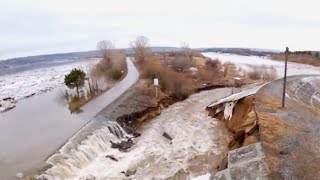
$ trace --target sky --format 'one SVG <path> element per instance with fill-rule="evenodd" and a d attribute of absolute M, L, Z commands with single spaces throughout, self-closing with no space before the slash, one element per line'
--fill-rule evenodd
<path fill-rule="evenodd" d="M 319 50 L 320 38 L 320 17 L 319 12 L 320 4 L 315 0 L 209 0 L 105 0 L 0 0 L 0 59 L 33 55 L 79 51 L 94 50 L 98 41 L 103 40 L 115 41 L 116 47 L 125 48 L 138 36 L 142 35 L 148 37 L 152 46 L 180 46 L 182 42 L 187 42 L 192 48 L 207 47 L 230 47 L 261 48 L 281 50 L 287 46 L 292 50 Z"/>

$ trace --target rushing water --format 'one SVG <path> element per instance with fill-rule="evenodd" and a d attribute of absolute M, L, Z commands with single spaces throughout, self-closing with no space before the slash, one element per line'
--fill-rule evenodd
<path fill-rule="evenodd" d="M 43 176 L 51 180 L 70 179 L 86 179 L 86 177 L 94 177 L 98 180 L 146 179 L 167 179 L 165 178 L 187 179 L 211 172 L 217 167 L 226 153 L 229 139 L 228 133 L 221 122 L 209 117 L 205 107 L 213 101 L 231 94 L 231 89 L 216 89 L 218 90 L 206 91 L 193 95 L 186 100 L 175 104 L 164 110 L 161 115 L 154 119 L 141 129 L 141 137 L 134 139 L 135 145 L 127 152 L 120 152 L 119 150 L 110 148 L 111 144 L 108 142 L 121 139 L 121 132 L 125 134 L 121 128 L 116 124 L 106 124 L 99 129 L 95 131 L 84 140 L 71 148 L 63 147 L 59 154 L 53 156 L 47 161 L 54 166 L 47 170 Z M 173 138 L 172 142 L 161 135 L 166 132 Z M 134 171 L 134 175 L 127 177 L 121 172 Z M 105 157 L 109 155 L 115 157 L 117 161 Z"/>
<path fill-rule="evenodd" d="M 98 121 L 105 121 L 106 125 L 95 131 L 90 135 L 75 146 L 69 146 L 65 145 L 59 152 L 48 159 L 47 163 L 51 164 L 53 167 L 47 170 L 41 177 L 44 177 L 48 179 L 63 179 L 71 177 L 77 175 L 77 170 L 86 167 L 92 161 L 97 157 L 106 152 L 111 152 L 116 150 L 111 148 L 111 144 L 110 141 L 114 142 L 118 142 L 128 137 L 129 137 L 119 124 L 112 120 L 108 120 L 101 116 L 97 116 L 95 120 Z"/>

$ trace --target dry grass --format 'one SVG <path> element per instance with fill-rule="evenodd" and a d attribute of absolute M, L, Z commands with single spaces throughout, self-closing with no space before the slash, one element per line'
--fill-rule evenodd
<path fill-rule="evenodd" d="M 175 71 L 185 71 L 189 69 L 191 66 L 192 68 L 193 63 L 192 65 L 192 60 L 190 58 L 186 58 L 182 56 L 180 56 L 176 58 L 172 61 L 171 66 Z"/>
<path fill-rule="evenodd" d="M 81 97 L 76 96 L 72 97 L 71 98 L 71 99 L 68 104 L 70 106 L 68 107 L 71 113 L 76 113 L 81 112 L 80 107 L 87 102 L 86 98 L 85 97 Z"/>
<path fill-rule="evenodd" d="M 186 78 L 182 72 L 177 72 L 170 68 L 165 65 L 162 64 L 158 61 L 150 59 L 152 60 L 143 63 L 142 70 L 142 77 L 143 77 L 150 80 L 150 82 L 155 78 L 159 78 L 160 88 L 162 91 L 177 97 L 178 99 L 182 99 L 186 97 L 191 93 L 193 88 L 192 83 L 192 81 L 188 78 Z"/>
<path fill-rule="evenodd" d="M 92 74 L 97 74 L 98 77 L 102 77 L 107 81 L 117 81 L 121 79 L 126 74 L 127 70 L 126 63 L 125 58 L 126 60 L 126 55 L 124 51 L 118 50 L 113 50 L 110 56 L 110 61 L 108 61 L 105 59 L 101 59 L 93 69 L 92 67 Z"/>
<path fill-rule="evenodd" d="M 289 54 L 288 59 L 288 61 L 297 63 L 313 65 L 314 66 L 320 66 L 320 59 L 310 55 L 306 54 Z M 275 55 L 271 55 L 271 59 L 283 61 L 285 60 L 285 54 L 273 54 Z"/>
<path fill-rule="evenodd" d="M 224 74 L 223 72 L 225 78 L 235 77 L 238 76 L 237 68 L 236 68 L 235 64 L 234 64 L 230 62 L 227 62 L 223 64 L 223 70 Z"/>
<path fill-rule="evenodd" d="M 276 69 L 272 66 L 269 67 L 265 66 L 259 66 L 257 67 L 253 67 L 253 69 L 247 72 L 246 73 L 247 78 L 252 79 L 250 80 L 255 80 L 270 81 L 275 80 L 277 77 L 277 73 Z"/>
<path fill-rule="evenodd" d="M 193 92 L 205 86 L 209 87 L 212 85 L 235 85 L 233 77 L 239 77 L 235 64 L 229 63 L 222 64 L 219 60 L 215 59 L 211 59 L 203 57 L 197 56 L 197 59 L 193 58 L 191 59 L 183 53 L 179 52 L 164 52 L 162 53 L 156 53 L 146 61 L 142 64 L 138 64 L 139 69 L 141 72 L 141 77 L 148 80 L 149 84 L 151 84 L 154 78 L 158 78 L 160 86 L 161 91 L 168 95 L 175 96 L 179 99 L 184 99 Z M 245 83 L 241 81 L 240 84 Z"/>
<path fill-rule="evenodd" d="M 197 78 L 208 83 L 211 83 L 216 81 L 222 78 L 223 76 L 223 72 L 221 69 L 223 68 L 221 63 L 219 62 L 221 61 L 208 59 L 206 60 L 205 60 L 203 68 L 202 66 L 198 67 L 198 69 Z"/>

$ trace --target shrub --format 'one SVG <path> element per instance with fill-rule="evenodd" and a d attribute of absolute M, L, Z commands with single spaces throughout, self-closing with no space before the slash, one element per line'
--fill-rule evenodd
<path fill-rule="evenodd" d="M 190 58 L 186 58 L 186 57 L 181 56 L 176 58 L 172 61 L 172 68 L 176 71 L 184 71 L 190 68 L 191 66 L 192 68 L 192 62 Z"/>
<path fill-rule="evenodd" d="M 248 72 L 247 73 L 248 78 L 254 80 L 260 80 L 261 78 L 260 71 L 258 69 L 255 69 L 251 70 Z"/>
<path fill-rule="evenodd" d="M 103 57 L 90 71 L 91 78 L 93 77 L 96 79 L 102 78 L 106 81 L 111 80 L 117 80 L 121 79 L 122 75 L 126 73 L 127 72 L 126 59 L 126 55 L 124 51 L 122 50 L 114 50 L 110 51 L 107 57 L 108 57 L 108 61 Z M 92 84 L 94 84 L 93 81 Z"/>
<path fill-rule="evenodd" d="M 211 70 L 216 70 L 220 69 L 221 65 L 220 61 L 216 59 L 212 60 L 206 60 L 205 65 L 206 69 Z"/>
<path fill-rule="evenodd" d="M 151 80 L 154 78 L 158 78 L 159 80 L 160 89 L 164 92 L 166 92 L 180 99 L 182 99 L 186 97 L 191 93 L 192 89 L 192 83 L 190 79 L 185 77 L 183 73 L 179 73 L 166 66 L 163 65 L 156 61 L 151 60 L 144 62 L 144 63 L 142 67 L 142 75 L 143 77 Z"/>
<path fill-rule="evenodd" d="M 123 74 L 119 71 L 121 70 L 115 69 L 113 69 L 112 74 L 112 78 L 113 80 L 117 80 L 121 79 L 122 75 Z"/>
<path fill-rule="evenodd" d="M 256 80 L 271 81 L 276 79 L 277 77 L 277 73 L 276 69 L 272 66 L 268 67 L 264 66 L 261 66 L 257 67 L 253 67 L 253 69 L 248 72 L 247 71 L 247 76 L 249 79 Z"/>
<path fill-rule="evenodd" d="M 224 77 L 233 77 L 237 76 L 237 69 L 235 65 L 236 64 L 234 64 L 230 62 L 227 62 L 223 64 Z"/>
<path fill-rule="evenodd" d="M 216 60 L 212 60 L 210 59 L 205 61 L 205 67 L 203 68 L 199 68 L 198 71 L 198 77 L 203 80 L 210 82 L 211 82 L 222 76 L 222 72 L 221 70 L 222 66 L 220 62 L 221 61 Z"/>

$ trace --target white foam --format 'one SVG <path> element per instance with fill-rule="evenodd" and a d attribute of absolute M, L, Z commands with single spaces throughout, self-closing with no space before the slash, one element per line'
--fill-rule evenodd
<path fill-rule="evenodd" d="M 202 175 L 192 179 L 193 180 L 210 180 L 211 175 L 212 174 L 208 173 L 204 175 Z"/>
<path fill-rule="evenodd" d="M 162 114 L 153 120 L 142 129 L 142 135 L 137 139 L 135 145 L 130 152 L 126 153 L 106 151 L 100 156 L 95 158 L 87 167 L 78 170 L 76 174 L 72 179 L 77 179 L 91 175 L 95 176 L 98 179 L 123 179 L 127 178 L 120 172 L 130 170 L 136 170 L 136 173 L 129 178 L 134 179 L 163 179 L 172 177 L 179 171 L 184 169 L 188 171 L 190 160 L 202 155 L 213 154 L 217 156 L 227 151 L 228 137 L 222 129 L 222 124 L 215 120 L 207 116 L 206 107 L 210 102 L 218 97 L 225 96 L 230 93 L 225 89 L 221 90 L 208 91 L 193 95 L 185 101 L 177 103 L 162 112 Z M 166 132 L 173 138 L 172 143 L 166 138 L 161 135 Z M 118 159 L 117 163 L 104 156 L 111 155 Z"/>

